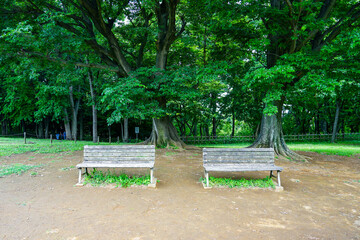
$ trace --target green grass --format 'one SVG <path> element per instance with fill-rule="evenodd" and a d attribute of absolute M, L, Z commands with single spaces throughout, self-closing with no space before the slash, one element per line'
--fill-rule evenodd
<path fill-rule="evenodd" d="M 240 179 L 222 178 L 209 177 L 209 185 L 212 186 L 225 186 L 231 188 L 251 188 L 255 187 L 262 188 L 275 188 L 275 185 L 268 175 L 266 178 L 260 179 L 248 179 L 242 178 Z M 204 178 L 200 178 L 200 182 L 206 183 L 206 179 Z"/>
<path fill-rule="evenodd" d="M 132 185 L 146 185 L 150 184 L 150 177 L 149 175 L 143 176 L 129 176 L 125 174 L 116 175 L 116 174 L 108 172 L 105 173 L 101 171 L 95 170 L 93 170 L 90 174 L 85 176 L 84 181 L 84 185 L 89 184 L 93 186 L 100 186 L 110 184 L 115 184 L 117 188 L 118 187 L 121 187 L 126 188 Z"/>
<path fill-rule="evenodd" d="M 10 165 L 0 166 L 0 177 L 2 177 L 8 175 L 15 174 L 20 175 L 25 172 L 31 169 L 42 167 L 44 165 L 31 165 L 17 164 L 14 164 Z M 32 175 L 36 175 L 34 174 L 32 173 Z"/>
<path fill-rule="evenodd" d="M 97 144 L 89 141 L 76 141 L 78 142 L 64 140 L 60 141 L 61 140 L 53 140 L 53 144 L 50 144 L 50 140 L 46 139 L 27 139 L 28 144 L 24 144 L 24 140 L 20 138 L 6 138 L 0 137 L 0 156 L 9 156 L 15 154 L 20 154 L 29 152 L 42 153 L 50 153 L 71 152 L 76 151 L 83 150 L 84 145 L 95 145 Z M 108 143 L 100 143 L 103 145 L 108 145 Z M 33 144 L 29 143 L 32 142 Z"/>
<path fill-rule="evenodd" d="M 344 141 L 342 142 L 333 143 L 323 142 L 300 143 L 298 142 L 292 143 L 288 143 L 288 145 L 291 150 L 298 151 L 316 152 L 322 154 L 335 155 L 346 156 L 350 156 L 360 154 L 360 141 Z M 242 143 L 236 144 L 208 144 L 196 145 L 199 147 L 222 148 L 241 148 L 246 147 L 250 145 L 250 143 Z"/>

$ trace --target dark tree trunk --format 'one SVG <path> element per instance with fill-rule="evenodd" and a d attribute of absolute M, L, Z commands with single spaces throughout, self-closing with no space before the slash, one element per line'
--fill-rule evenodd
<path fill-rule="evenodd" d="M 232 128 L 231 137 L 234 137 L 235 129 L 235 112 L 233 107 L 232 110 Z"/>
<path fill-rule="evenodd" d="M 129 141 L 129 133 L 128 122 L 128 118 L 125 118 L 124 121 L 124 127 L 123 132 L 124 130 L 123 135 L 123 142 L 125 142 L 125 143 Z"/>
<path fill-rule="evenodd" d="M 44 137 L 44 128 L 43 121 L 40 121 L 38 125 L 38 138 L 43 139 Z"/>
<path fill-rule="evenodd" d="M 2 135 L 7 135 L 7 122 L 8 121 L 4 120 L 2 122 Z"/>
<path fill-rule="evenodd" d="M 79 119 L 79 130 L 80 135 L 79 137 L 81 142 L 83 139 L 83 129 L 84 131 L 83 126 L 83 114 L 84 113 L 80 112 Z"/>
<path fill-rule="evenodd" d="M 167 116 L 159 119 L 153 119 L 153 128 L 152 133 L 150 137 L 146 142 L 148 144 L 154 145 L 162 147 L 166 147 L 175 146 L 179 148 L 183 148 L 185 145 L 178 135 L 176 129 L 172 123 L 171 119 Z"/>
<path fill-rule="evenodd" d="M 49 124 L 50 120 L 49 122 L 49 117 L 46 117 L 44 121 L 45 123 L 45 138 L 48 139 L 49 137 Z"/>
<path fill-rule="evenodd" d="M 337 99 L 336 104 L 336 110 L 334 122 L 333 126 L 333 130 L 332 134 L 331 143 L 334 143 L 335 142 L 338 129 L 338 125 L 340 112 L 341 105 L 339 101 Z"/>
<path fill-rule="evenodd" d="M 281 101 L 276 101 L 275 104 L 277 108 L 278 112 L 275 114 L 270 116 L 266 115 L 263 115 L 261 123 L 260 132 L 256 140 L 249 148 L 273 148 L 275 153 L 282 156 L 289 157 L 296 160 L 305 160 L 305 158 L 294 152 L 289 149 L 285 142 L 282 129 L 282 111 L 284 100 L 284 96 Z"/>

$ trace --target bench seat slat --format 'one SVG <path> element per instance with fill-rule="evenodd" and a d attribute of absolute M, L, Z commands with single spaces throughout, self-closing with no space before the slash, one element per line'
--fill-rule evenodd
<path fill-rule="evenodd" d="M 284 169 L 281 167 L 275 166 L 275 165 L 255 164 L 240 165 L 236 164 L 204 164 L 204 167 L 206 171 L 220 171 L 224 172 L 233 171 L 281 171 Z"/>
<path fill-rule="evenodd" d="M 119 161 L 119 162 L 124 161 L 135 161 L 133 162 L 142 161 L 154 161 L 154 157 L 126 157 L 108 156 L 97 156 L 95 157 L 84 157 L 84 161 Z"/>
<path fill-rule="evenodd" d="M 155 153 L 155 149 L 143 149 L 145 150 L 139 149 L 98 149 L 91 149 L 87 148 L 89 149 L 84 149 L 84 153 L 96 153 L 100 152 L 105 153 L 120 153 L 118 154 L 125 153 L 130 153 L 128 152 L 137 153 Z"/>
<path fill-rule="evenodd" d="M 234 159 L 232 160 L 204 160 L 203 163 L 206 164 L 231 164 L 229 163 L 236 164 L 240 164 L 238 165 L 245 164 L 273 164 L 274 162 L 275 161 L 261 160 L 248 159 L 246 160 L 238 160 Z"/>
<path fill-rule="evenodd" d="M 130 157 L 155 157 L 155 152 L 153 153 L 143 153 L 137 152 L 139 153 L 129 152 L 120 153 L 114 152 L 84 152 L 84 157 L 96 157 L 107 156 L 111 157 L 112 156 L 117 157 L 115 156 Z"/>
<path fill-rule="evenodd" d="M 221 151 L 226 152 L 272 152 L 274 151 L 273 148 L 203 148 L 203 152 L 217 152 Z"/>
<path fill-rule="evenodd" d="M 113 145 L 115 146 L 107 145 L 85 145 L 84 148 L 84 150 L 89 149 L 117 149 L 115 150 L 121 149 L 130 150 L 128 151 L 135 149 L 139 149 L 143 150 L 150 149 L 155 149 L 155 146 L 153 145 Z"/>
<path fill-rule="evenodd" d="M 233 151 L 229 152 L 225 151 L 220 151 L 216 152 L 204 152 L 203 155 L 204 157 L 211 156 L 223 156 L 246 157 L 274 157 L 274 153 L 272 152 L 246 152 L 236 151 L 238 152 Z"/>
<path fill-rule="evenodd" d="M 122 163 L 116 162 L 98 163 L 100 162 L 85 162 L 80 164 L 79 164 L 75 167 L 80 168 L 152 168 L 154 167 L 154 163 L 152 162 L 138 162 L 140 163 L 126 162 Z"/>
<path fill-rule="evenodd" d="M 252 160 L 260 161 L 264 160 L 267 161 L 272 162 L 274 161 L 274 157 L 266 156 L 247 156 L 249 155 L 244 156 L 238 155 L 240 156 L 222 156 L 218 155 L 216 156 L 212 156 L 206 155 L 208 156 L 204 156 L 204 160 L 208 161 L 217 160 L 237 160 L 241 162 L 241 161 Z"/>

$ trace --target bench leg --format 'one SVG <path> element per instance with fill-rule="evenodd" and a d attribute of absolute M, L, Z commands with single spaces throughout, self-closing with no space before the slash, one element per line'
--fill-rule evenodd
<path fill-rule="evenodd" d="M 271 169 L 270 174 L 270 180 L 273 176 L 272 172 L 273 172 Z"/>
<path fill-rule="evenodd" d="M 209 187 L 209 174 L 206 170 L 205 172 L 206 184 L 207 187 Z"/>
<path fill-rule="evenodd" d="M 277 174 L 278 186 L 281 187 L 280 176 L 280 171 L 277 171 Z"/>
<path fill-rule="evenodd" d="M 82 172 L 82 168 L 79 168 L 79 175 L 78 180 L 78 184 L 81 184 L 81 178 Z"/>
<path fill-rule="evenodd" d="M 153 168 L 150 168 L 150 176 L 151 180 L 150 178 L 151 184 L 153 184 L 153 178 L 154 180 L 153 175 Z"/>
<path fill-rule="evenodd" d="M 88 168 L 85 168 L 85 172 L 88 176 Z"/>

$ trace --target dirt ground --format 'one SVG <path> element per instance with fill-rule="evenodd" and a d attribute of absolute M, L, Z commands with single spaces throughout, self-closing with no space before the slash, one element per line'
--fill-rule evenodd
<path fill-rule="evenodd" d="M 99 187 L 76 187 L 78 173 L 76 169 L 71 167 L 82 161 L 82 152 L 65 153 L 53 155 L 32 153 L 0 158 L 0 164 L 20 163 L 31 164 L 44 164 L 35 177 L 31 175 L 32 170 L 19 176 L 15 175 L 0 178 L 0 239 L 184 239 L 360 239 L 360 161 L 359 156 L 353 158 L 336 156 L 329 156 L 305 152 L 300 153 L 313 158 L 307 163 L 296 163 L 277 159 L 276 164 L 284 168 L 281 178 L 284 191 L 279 193 L 271 190 L 251 189 L 231 189 L 215 188 L 206 191 L 198 181 L 203 174 L 201 149 L 194 148 L 186 151 L 161 149 L 156 151 L 155 175 L 159 181 L 156 189 L 139 187 L 121 188 Z M 245 173 L 246 177 L 265 177 L 269 172 Z M 219 173 L 212 176 L 242 176 L 245 174 Z M 149 173 L 144 170 L 126 170 L 127 173 Z"/>

